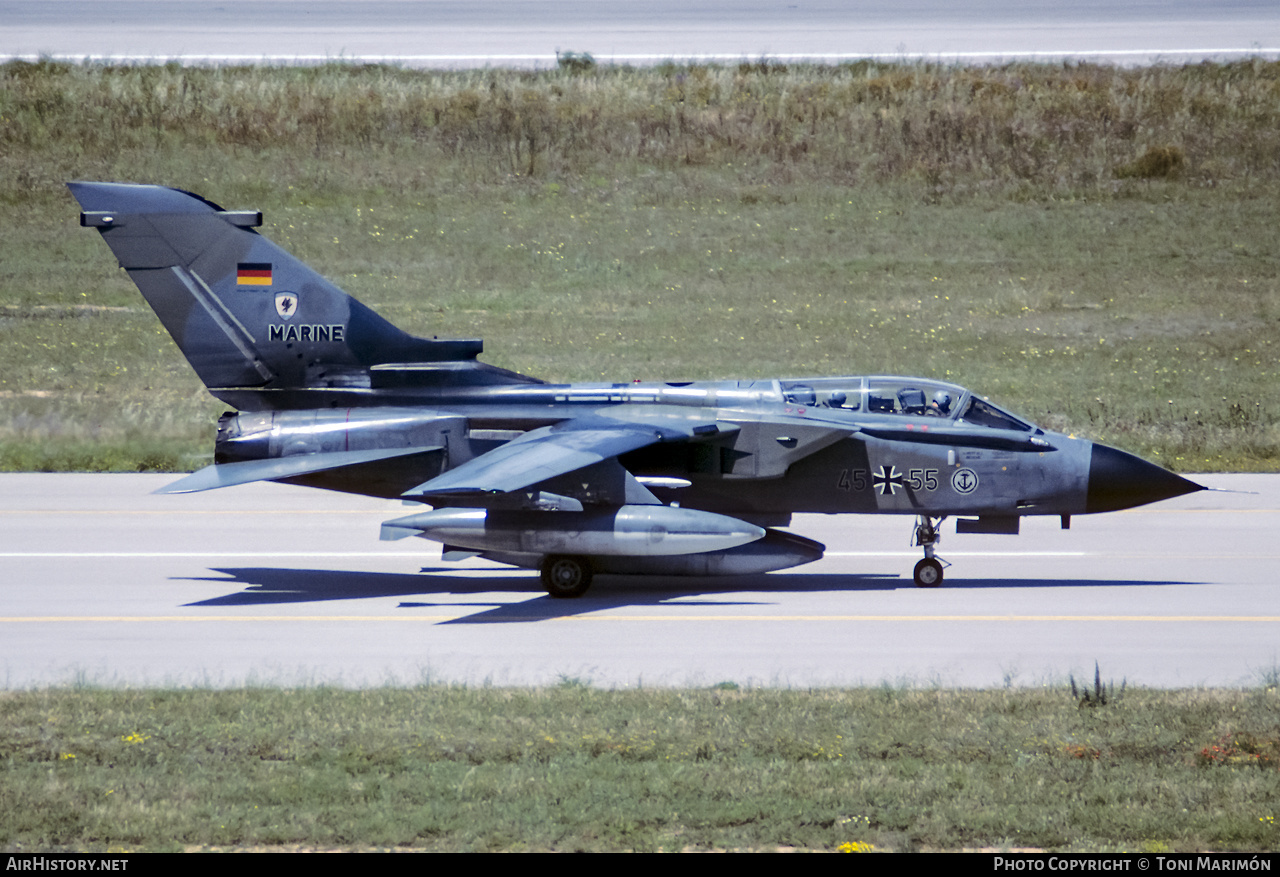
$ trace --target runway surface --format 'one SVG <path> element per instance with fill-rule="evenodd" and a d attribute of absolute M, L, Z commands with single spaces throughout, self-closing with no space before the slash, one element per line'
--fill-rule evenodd
<path fill-rule="evenodd" d="M 1271 529 L 1280 519 L 1280 475 L 1198 476 L 1202 483 L 1255 493 L 1204 492 L 1134 511 L 1073 518 L 1072 530 L 1059 530 L 1057 519 L 1027 519 L 1021 536 L 956 536 L 948 523 L 939 553 L 953 564 L 942 590 L 918 590 L 911 583 L 910 517 L 797 516 L 793 530 L 827 543 L 827 559 L 795 570 L 739 579 L 600 578 L 582 600 L 554 600 L 541 593 L 536 574 L 478 561 L 442 564 L 438 546 L 418 539 L 377 542 L 380 521 L 406 513 L 401 504 L 278 485 L 255 485 L 175 497 L 149 493 L 176 476 L 0 474 L 0 680 L 8 689 L 85 682 L 114 685 L 371 684 L 432 681 L 506 685 L 551 684 L 570 679 L 610 687 L 718 684 L 813 686 L 895 683 L 983 686 L 1056 684 L 1092 675 L 1096 660 L 1105 679 L 1159 687 L 1255 684 L 1280 667 L 1280 590 L 1273 578 L 1280 552 Z"/>
<path fill-rule="evenodd" d="M 189 63 L 251 63 L 261 61 L 381 60 L 426 67 L 554 66 L 556 50 L 588 51 L 603 62 L 640 64 L 689 59 L 732 61 L 763 56 L 837 61 L 863 57 L 994 61 L 1017 58 L 1078 58 L 1122 63 L 1181 62 L 1280 53 L 1280 5 L 1271 0 L 1160 0 L 1083 0 L 1069 5 L 1053 0 L 685 0 L 327 0 L 119 0 L 0 0 L 0 53 L 33 59 L 43 54 L 60 58 L 181 59 Z"/>

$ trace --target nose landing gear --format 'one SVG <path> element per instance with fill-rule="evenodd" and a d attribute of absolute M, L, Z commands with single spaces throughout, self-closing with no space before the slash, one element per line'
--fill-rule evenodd
<path fill-rule="evenodd" d="M 951 565 L 935 555 L 934 547 L 941 539 L 940 527 L 946 516 L 935 519 L 921 514 L 917 520 L 912 544 L 923 548 L 925 557 L 915 565 L 913 576 L 916 586 L 929 588 L 942 586 L 944 577 L 944 568 Z"/>

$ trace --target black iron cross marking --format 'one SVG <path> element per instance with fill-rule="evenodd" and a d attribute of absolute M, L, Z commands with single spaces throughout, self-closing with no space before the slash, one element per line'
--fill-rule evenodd
<path fill-rule="evenodd" d="M 873 473 L 872 479 L 874 488 L 878 490 L 881 496 L 887 494 L 891 496 L 896 495 L 896 489 L 900 487 L 905 488 L 902 473 L 898 473 L 895 465 L 889 467 L 890 471 L 886 474 L 886 468 L 882 465 L 877 473 Z"/>

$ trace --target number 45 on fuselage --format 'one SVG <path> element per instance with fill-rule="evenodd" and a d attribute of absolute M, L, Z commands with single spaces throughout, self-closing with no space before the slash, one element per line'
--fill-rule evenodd
<path fill-rule="evenodd" d="M 164 489 L 172 494 L 265 480 L 422 502 L 426 510 L 384 523 L 383 539 L 417 536 L 443 543 L 446 560 L 477 556 L 540 571 L 551 595 L 570 598 L 586 592 L 594 574 L 735 575 L 783 569 L 819 559 L 825 546 L 782 529 L 798 512 L 912 515 L 923 558 L 914 569 L 916 585 L 941 585 L 944 565 L 934 554 L 942 518 L 955 516 L 958 532 L 1015 533 L 1023 516 L 1088 514 L 1132 507 L 1203 489 L 1200 485 L 1117 449 L 1038 428 L 959 386 L 921 378 L 883 376 L 675 383 L 554 384 L 482 363 L 480 341 L 417 338 L 398 329 L 257 232 L 263 218 L 257 211 L 228 211 L 196 195 L 171 188 L 113 183 L 71 183 L 84 226 L 96 227 L 214 397 L 237 409 L 219 421 L 214 464 Z"/>

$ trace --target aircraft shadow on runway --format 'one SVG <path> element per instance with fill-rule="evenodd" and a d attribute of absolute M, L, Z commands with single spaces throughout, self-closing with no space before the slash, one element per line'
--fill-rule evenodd
<path fill-rule="evenodd" d="M 190 607 L 253 606 L 412 596 L 428 598 L 400 602 L 398 610 L 476 608 L 476 613 L 440 624 L 525 622 L 563 618 L 611 608 L 645 606 L 720 606 L 771 605 L 777 601 L 767 596 L 778 593 L 857 592 L 917 590 L 909 577 L 885 574 L 777 574 L 718 578 L 598 576 L 596 587 L 583 597 L 571 600 L 554 599 L 543 593 L 536 575 L 457 576 L 435 574 L 458 571 L 450 568 L 424 568 L 421 575 L 355 571 L 273 568 L 219 568 L 210 570 L 228 577 L 186 578 L 182 580 L 245 585 L 244 590 L 183 605 Z M 1194 582 L 1096 579 L 962 579 L 947 583 L 947 590 L 1010 588 L 1118 587 L 1185 585 Z M 475 602 L 431 601 L 430 595 L 479 595 L 496 593 L 528 593 L 534 597 L 508 603 L 482 599 Z M 720 594 L 748 595 L 759 592 L 761 600 L 689 599 Z"/>

